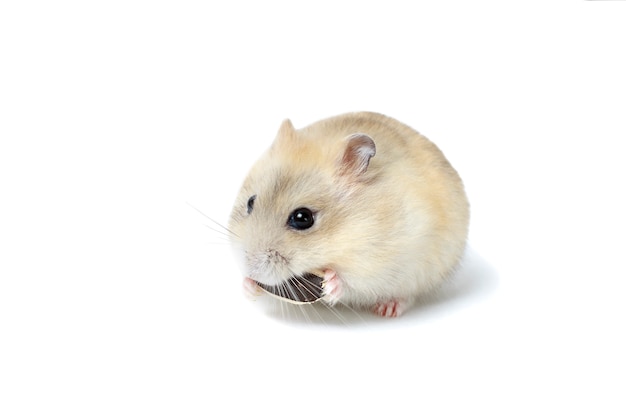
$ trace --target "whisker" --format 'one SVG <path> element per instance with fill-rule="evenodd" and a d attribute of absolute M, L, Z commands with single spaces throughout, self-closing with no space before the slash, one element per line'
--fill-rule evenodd
<path fill-rule="evenodd" d="M 314 306 L 307 304 L 297 304 L 298 307 L 301 314 L 308 323 L 313 323 L 313 320 L 309 314 L 311 311 L 315 313 L 320 321 L 325 322 L 321 316 Z M 292 280 L 302 285 L 307 292 L 316 297 L 316 294 L 312 293 L 307 287 L 303 285 L 298 281 L 298 277 L 294 276 Z M 294 287 L 292 283 L 288 284 L 293 287 L 293 291 L 301 292 L 302 290 L 298 288 Z"/>
<path fill-rule="evenodd" d="M 349 324 L 348 322 L 341 314 L 335 306 L 325 302 L 322 299 L 322 305 L 344 324 Z M 346 309 L 355 316 L 363 323 L 368 323 L 361 315 L 357 309 L 353 308 L 348 304 L 339 300 L 335 303 L 341 306 Z M 311 283 L 311 286 L 315 288 L 320 290 L 320 294 L 323 294 L 323 289 L 321 286 Z"/>
<path fill-rule="evenodd" d="M 296 290 L 302 294 L 306 295 L 306 294 L 310 295 L 312 299 L 317 299 L 323 292 L 321 285 L 318 285 L 311 281 L 306 280 L 303 276 L 297 274 L 293 271 L 291 271 L 292 280 L 299 285 L 300 288 L 294 288 L 291 292 L 294 299 L 299 299 L 295 295 Z M 307 310 L 314 312 L 319 320 L 320 321 L 325 324 L 325 321 L 315 305 L 299 304 L 298 305 L 304 318 L 310 323 L 314 322 L 307 312 Z M 321 303 L 335 315 L 339 314 L 330 306 L 323 302 Z M 339 315 L 338 319 L 345 323 L 345 322 Z M 317 294 L 310 288 L 317 290 Z"/>
<path fill-rule="evenodd" d="M 366 324 L 367 322 L 361 315 L 357 309 L 352 308 L 349 304 L 339 301 L 337 301 L 337 304 L 342 306 L 342 308 L 346 308 L 348 310 L 361 321 L 361 322 Z M 331 312 L 340 320 L 345 324 L 349 323 L 343 319 L 335 307 L 325 303 L 323 304 L 327 307 L 328 307 Z"/>
<path fill-rule="evenodd" d="M 239 236 L 226 227 L 214 220 L 210 217 L 198 209 L 188 202 L 185 203 L 202 215 L 225 231 L 230 235 L 237 237 L 239 237 Z"/>
<path fill-rule="evenodd" d="M 295 294 L 301 291 L 290 281 L 285 281 L 284 285 L 285 285 L 291 296 L 291 299 L 297 300 L 300 298 Z M 301 304 L 297 304 L 298 309 L 302 315 L 307 322 L 311 323 L 312 321 L 307 312 L 306 309 L 308 305 Z M 298 281 L 295 278 L 294 281 Z"/>
<path fill-rule="evenodd" d="M 283 284 L 283 285 L 287 291 L 288 291 L 291 296 L 292 297 L 284 297 L 286 298 L 294 300 L 298 300 L 298 298 L 295 291 L 297 290 L 288 282 L 290 281 L 285 281 Z"/>
<path fill-rule="evenodd" d="M 280 300 L 278 300 L 281 305 L 281 313 L 284 319 L 285 318 L 291 319 L 290 308 L 290 306 Z M 288 298 L 288 286 L 286 282 L 282 282 L 278 288 L 279 295 L 284 298 Z"/>
<path fill-rule="evenodd" d="M 300 305 L 299 307 L 303 315 L 308 323 L 314 323 L 315 321 L 311 316 L 309 313 L 312 312 L 316 314 L 318 322 L 319 321 L 324 322 L 323 318 L 322 318 L 314 307 L 315 306 L 307 305 Z"/>
<path fill-rule="evenodd" d="M 303 306 L 303 308 L 306 307 L 308 307 L 310 311 L 313 311 L 317 317 L 320 322 L 324 324 L 327 324 L 323 317 L 318 310 L 318 307 L 314 305 L 309 305 L 311 306 Z M 322 304 L 326 304 L 324 303 L 322 302 Z"/>
<path fill-rule="evenodd" d="M 282 316 L 284 320 L 286 317 L 285 312 L 285 308 L 284 304 L 285 304 L 282 300 L 278 299 L 273 299 L 272 303 L 273 302 L 278 302 L 278 304 L 280 308 L 281 316 Z M 281 284 L 276 286 L 276 293 L 279 297 L 283 297 L 283 295 L 282 282 Z"/>
<path fill-rule="evenodd" d="M 306 274 L 302 275 L 293 274 L 290 279 L 281 282 L 273 286 L 266 286 L 265 290 L 269 293 L 274 295 L 273 302 L 277 302 L 280 307 L 274 305 L 276 309 L 280 308 L 280 314 L 283 319 L 300 321 L 304 320 L 309 323 L 319 323 L 327 325 L 331 322 L 348 326 L 357 322 L 368 325 L 368 321 L 364 319 L 356 308 L 339 300 L 331 304 L 319 298 L 323 291 L 323 285 L 318 280 L 308 279 Z M 322 307 L 314 304 L 322 304 Z"/>
<path fill-rule="evenodd" d="M 331 305 L 323 301 L 321 303 L 327 311 L 328 311 L 344 325 L 348 325 L 349 323 L 337 309 L 334 305 Z"/>
<path fill-rule="evenodd" d="M 217 236 L 226 240 L 230 238 L 231 236 L 227 233 L 221 230 L 215 228 L 209 225 L 207 225 L 205 224 L 204 226 L 213 231 L 219 234 L 221 236 Z"/>
<path fill-rule="evenodd" d="M 292 279 L 296 282 L 300 284 L 300 286 L 304 289 L 299 289 L 300 292 L 304 291 L 315 298 L 319 298 L 319 295 L 323 294 L 322 293 L 322 289 L 321 285 L 317 285 L 313 282 L 307 280 L 302 276 L 296 276 L 294 275 Z M 316 289 L 320 291 L 317 294 L 312 291 L 311 291 L 309 287 L 315 288 Z"/>

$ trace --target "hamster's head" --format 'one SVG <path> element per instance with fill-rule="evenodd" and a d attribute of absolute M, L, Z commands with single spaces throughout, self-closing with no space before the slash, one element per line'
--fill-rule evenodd
<path fill-rule="evenodd" d="M 287 119 L 282 125 L 273 144 L 253 166 L 243 184 L 233 207 L 229 224 L 232 245 L 242 265 L 245 275 L 258 283 L 270 286 L 280 285 L 293 278 L 311 274 L 322 277 L 324 270 L 335 266 L 340 256 L 334 243 L 346 233 L 345 224 L 349 223 L 350 202 L 361 186 L 365 186 L 369 178 L 367 170 L 370 160 L 375 154 L 375 143 L 369 136 L 359 133 L 322 138 L 306 130 L 296 131 Z"/>

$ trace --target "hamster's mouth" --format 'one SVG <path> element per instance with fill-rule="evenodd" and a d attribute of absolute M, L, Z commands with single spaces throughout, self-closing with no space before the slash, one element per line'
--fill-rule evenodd
<path fill-rule="evenodd" d="M 323 294 L 323 278 L 311 273 L 305 273 L 300 276 L 293 276 L 288 280 L 276 285 L 268 285 L 255 281 L 258 286 L 266 292 L 283 300 L 296 304 L 310 304 L 319 300 Z"/>

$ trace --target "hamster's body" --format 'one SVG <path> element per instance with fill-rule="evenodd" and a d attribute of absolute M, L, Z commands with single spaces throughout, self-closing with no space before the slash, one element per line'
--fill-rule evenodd
<path fill-rule="evenodd" d="M 324 278 L 323 300 L 331 304 L 338 302 L 369 308 L 384 316 L 397 316 L 421 294 L 434 288 L 453 272 L 463 254 L 468 230 L 469 208 L 462 183 L 457 173 L 434 144 L 414 130 L 396 120 L 379 114 L 362 112 L 345 114 L 320 121 L 297 131 L 288 120 L 284 122 L 273 145 L 253 167 L 243 185 L 232 212 L 230 224 L 235 248 L 243 257 L 247 282 L 277 286 L 295 277 L 313 273 Z"/>

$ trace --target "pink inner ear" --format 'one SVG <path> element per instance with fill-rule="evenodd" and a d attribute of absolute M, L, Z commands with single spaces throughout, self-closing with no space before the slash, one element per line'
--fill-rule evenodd
<path fill-rule="evenodd" d="M 342 164 L 342 174 L 360 175 L 366 172 L 370 160 L 376 153 L 376 147 L 372 138 L 365 134 L 357 133 L 346 138 L 348 143 L 343 155 Z"/>

